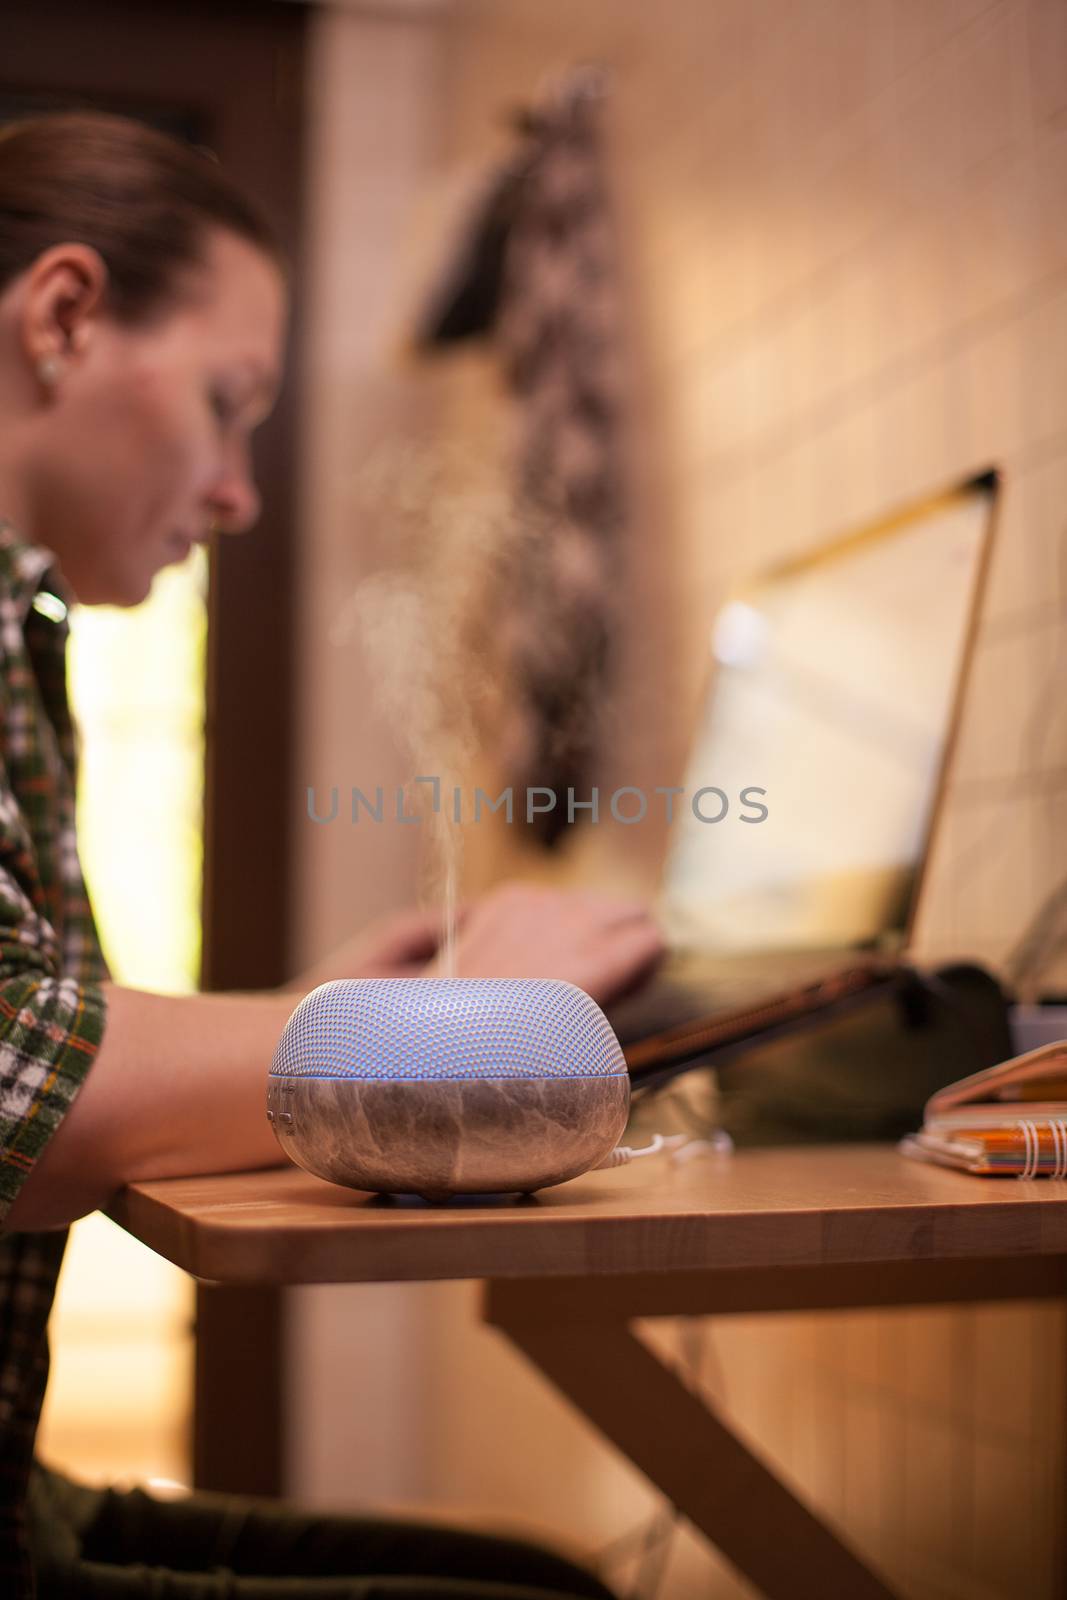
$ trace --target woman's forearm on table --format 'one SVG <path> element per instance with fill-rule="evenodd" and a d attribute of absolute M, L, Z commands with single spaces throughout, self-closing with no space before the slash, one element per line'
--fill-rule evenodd
<path fill-rule="evenodd" d="M 83 1085 L 13 1204 L 5 1226 L 14 1230 L 60 1227 L 105 1204 L 117 1189 L 131 1181 L 269 1166 L 284 1160 L 265 1115 L 268 1070 L 278 1038 L 301 994 L 293 992 L 167 996 L 104 983 L 107 1013 L 103 1039 Z"/>

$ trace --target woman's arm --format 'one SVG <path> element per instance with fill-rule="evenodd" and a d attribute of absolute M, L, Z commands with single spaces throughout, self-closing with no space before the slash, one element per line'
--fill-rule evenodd
<path fill-rule="evenodd" d="M 106 1024 L 92 1067 L 12 1204 L 5 1225 L 10 1230 L 56 1229 L 103 1205 L 124 1184 L 138 1180 L 265 1167 L 285 1160 L 265 1116 L 268 1068 L 284 1025 L 301 996 L 301 990 L 171 997 L 104 983 L 99 986 L 106 1003 Z M 492 891 L 466 913 L 457 942 L 454 971 L 463 977 L 553 977 L 572 981 L 604 1003 L 643 978 L 662 955 L 662 940 L 644 905 L 595 893 L 565 892 L 512 882 Z M 341 959 L 333 976 L 345 975 Z M 441 972 L 440 959 L 427 973 Z"/>
<path fill-rule="evenodd" d="M 118 1187 L 138 1179 L 255 1168 L 286 1161 L 265 1117 L 268 1069 L 279 1037 L 300 995 L 284 993 L 166 996 L 103 983 L 108 1013 L 103 1038 L 90 1071 L 52 1138 L 26 1178 L 4 1221 L 8 1231 L 59 1228 L 105 1204 Z"/>

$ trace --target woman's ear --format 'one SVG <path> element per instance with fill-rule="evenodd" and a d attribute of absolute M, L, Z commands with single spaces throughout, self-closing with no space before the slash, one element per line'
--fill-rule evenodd
<path fill-rule="evenodd" d="M 93 330 L 104 308 L 108 278 L 107 266 L 98 251 L 87 245 L 73 242 L 52 246 L 36 258 L 28 270 L 24 287 L 21 321 L 22 346 L 28 360 L 45 387 L 53 388 L 62 376 L 66 361 L 83 356 L 91 341 Z"/>

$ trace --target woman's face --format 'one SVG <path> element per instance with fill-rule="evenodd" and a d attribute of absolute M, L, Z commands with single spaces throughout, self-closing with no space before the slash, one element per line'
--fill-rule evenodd
<path fill-rule="evenodd" d="M 286 319 L 286 295 L 280 272 L 267 256 L 236 235 L 218 229 L 208 236 L 203 266 L 191 272 L 175 305 L 151 325 L 127 328 L 107 315 L 97 315 L 74 342 L 49 398 L 31 487 L 32 539 L 52 549 L 75 596 L 84 603 L 136 604 L 145 598 L 159 569 L 185 559 L 194 543 L 207 540 L 213 522 L 223 531 L 241 532 L 255 523 L 260 509 L 249 456 L 250 434 L 271 408 L 279 380 Z"/>

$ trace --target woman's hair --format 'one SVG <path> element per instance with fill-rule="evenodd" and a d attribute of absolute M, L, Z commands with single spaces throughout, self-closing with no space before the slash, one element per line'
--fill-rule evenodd
<path fill-rule="evenodd" d="M 107 308 L 120 322 L 146 322 L 178 297 L 180 275 L 203 260 L 206 234 L 213 227 L 221 227 L 248 241 L 283 267 L 281 247 L 270 225 L 224 176 L 214 157 L 144 124 L 124 117 L 89 111 L 71 111 L 30 118 L 0 128 L 0 293 L 45 250 L 59 243 L 78 242 L 95 248 L 109 269 Z"/>

